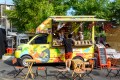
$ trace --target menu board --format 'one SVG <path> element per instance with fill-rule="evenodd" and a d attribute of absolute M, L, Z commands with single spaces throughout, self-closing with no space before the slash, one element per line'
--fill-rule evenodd
<path fill-rule="evenodd" d="M 107 60 L 105 48 L 99 48 L 99 52 L 100 64 L 107 64 Z"/>

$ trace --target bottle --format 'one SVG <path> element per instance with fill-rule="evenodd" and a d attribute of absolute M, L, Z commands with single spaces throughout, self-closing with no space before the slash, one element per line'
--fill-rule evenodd
<path fill-rule="evenodd" d="M 111 66 L 111 62 L 108 58 L 107 64 L 107 68 L 110 68 Z"/>

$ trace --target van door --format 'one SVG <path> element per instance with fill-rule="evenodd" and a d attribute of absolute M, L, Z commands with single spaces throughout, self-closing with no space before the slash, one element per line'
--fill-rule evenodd
<path fill-rule="evenodd" d="M 45 34 L 42 34 L 38 36 L 33 39 L 30 44 L 32 44 L 30 46 L 33 53 L 31 55 L 33 58 L 40 62 L 45 63 L 49 61 L 50 56 L 50 52 L 49 48 L 50 46 L 48 42 L 47 44 L 47 36 L 49 35 Z"/>

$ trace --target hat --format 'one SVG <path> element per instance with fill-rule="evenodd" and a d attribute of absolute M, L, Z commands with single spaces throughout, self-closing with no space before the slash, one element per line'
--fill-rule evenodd
<path fill-rule="evenodd" d="M 84 33 L 80 31 L 79 33 Z"/>

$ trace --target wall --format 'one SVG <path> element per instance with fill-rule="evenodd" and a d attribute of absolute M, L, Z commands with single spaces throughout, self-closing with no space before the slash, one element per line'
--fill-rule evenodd
<path fill-rule="evenodd" d="M 109 42 L 110 46 L 118 51 L 120 51 L 120 26 L 116 27 L 118 28 L 112 28 L 108 31 L 106 36 L 107 42 L 108 44 Z"/>

